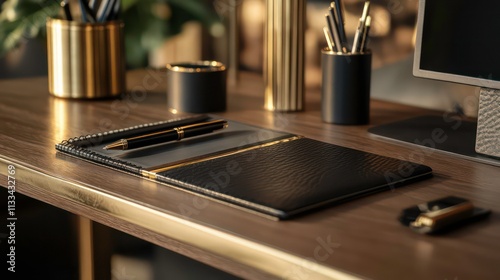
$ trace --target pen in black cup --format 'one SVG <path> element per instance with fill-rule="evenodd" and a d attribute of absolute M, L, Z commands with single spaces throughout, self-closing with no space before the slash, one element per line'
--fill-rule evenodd
<path fill-rule="evenodd" d="M 367 16 L 366 22 L 365 24 L 365 28 L 363 34 L 361 43 L 360 47 L 360 51 L 363 52 L 365 52 L 367 48 L 367 41 L 369 33 L 371 26 L 371 16 Z"/>
<path fill-rule="evenodd" d="M 324 31 L 325 38 L 327 42 L 329 50 L 333 52 L 335 51 L 334 46 L 335 48 L 335 45 L 331 36 L 329 29 L 327 27 L 323 27 L 323 33 Z"/>
<path fill-rule="evenodd" d="M 351 53 L 358 53 L 360 50 L 360 44 L 365 31 L 365 25 L 366 21 L 369 11 L 370 5 L 370 1 L 366 1 L 364 5 L 362 17 L 359 20 L 358 26 L 354 37 L 354 40 Z"/>
<path fill-rule="evenodd" d="M 341 51 L 340 46 L 340 40 L 339 38 L 337 29 L 336 24 L 333 18 L 329 14 L 325 14 L 326 25 L 328 29 L 331 36 L 332 40 L 334 43 L 334 45 L 332 51 L 336 52 L 340 52 Z"/>
<path fill-rule="evenodd" d="M 179 127 L 163 131 L 156 132 L 119 140 L 104 147 L 103 149 L 110 150 L 125 150 L 143 147 L 173 141 L 177 141 L 186 138 L 207 134 L 217 130 L 226 128 L 228 124 L 226 120 L 214 120 L 205 122 L 192 124 Z"/>
<path fill-rule="evenodd" d="M 339 14 L 337 6 L 334 2 L 330 2 L 330 6 L 328 9 L 328 13 L 334 27 L 334 30 L 336 38 L 334 37 L 338 52 L 346 53 L 347 51 L 340 35 L 341 31 L 340 30 L 344 28 L 342 24 L 341 23 L 342 19 L 340 17 L 339 19 Z"/>
<path fill-rule="evenodd" d="M 334 7 L 335 11 L 339 35 L 342 46 L 342 50 L 345 54 L 347 51 L 347 37 L 345 31 L 345 17 L 344 13 L 345 9 L 344 10 L 343 2 L 340 0 L 333 0 L 335 1 L 330 4 L 330 6 Z"/>
<path fill-rule="evenodd" d="M 355 35 L 354 34 L 354 39 L 351 52 L 352 53 L 354 54 L 358 52 L 358 45 L 360 41 L 360 36 L 361 38 L 364 27 L 364 24 L 362 20 L 360 18 L 359 20 Z"/>
<path fill-rule="evenodd" d="M 338 52 L 345 52 L 339 35 L 339 30 L 338 21 L 336 20 L 335 13 L 335 6 L 331 6 L 330 8 L 329 6 L 327 20 L 330 23 L 332 32 L 333 32 L 333 39 L 336 45 L 337 51 Z"/>

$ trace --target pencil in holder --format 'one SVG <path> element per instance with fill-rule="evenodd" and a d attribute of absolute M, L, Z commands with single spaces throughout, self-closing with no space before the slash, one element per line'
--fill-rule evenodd
<path fill-rule="evenodd" d="M 372 57 L 371 52 L 357 53 L 337 53 L 326 49 L 321 52 L 322 75 L 322 84 L 321 115 L 324 122 L 336 124 L 351 125 L 360 125 L 369 123 L 370 109 L 370 97 L 371 65 Z"/>
<path fill-rule="evenodd" d="M 111 21 L 100 23 L 86 23 L 56 19 L 49 19 L 46 24 L 47 30 L 48 72 L 49 93 L 55 96 L 65 98 L 76 98 L 87 99 L 104 98 L 117 96 L 126 91 L 124 36 L 123 32 L 124 24 L 120 21 Z"/>

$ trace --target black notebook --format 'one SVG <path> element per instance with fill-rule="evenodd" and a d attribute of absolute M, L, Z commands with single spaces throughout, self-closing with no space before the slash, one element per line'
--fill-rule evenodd
<path fill-rule="evenodd" d="M 386 190 L 417 180 L 429 177 L 432 173 L 431 168 L 423 165 L 377 155 L 314 140 L 288 133 L 261 128 L 229 120 L 228 128 L 212 133 L 176 141 L 130 150 L 104 150 L 103 147 L 115 141 L 157 131 L 170 129 L 194 122 L 208 120 L 212 117 L 203 115 L 141 125 L 103 133 L 82 136 L 66 140 L 56 145 L 58 151 L 105 166 L 152 179 L 167 186 L 171 185 L 215 199 L 238 208 L 275 218 L 284 219 L 322 206 L 341 202 L 374 192 Z"/>

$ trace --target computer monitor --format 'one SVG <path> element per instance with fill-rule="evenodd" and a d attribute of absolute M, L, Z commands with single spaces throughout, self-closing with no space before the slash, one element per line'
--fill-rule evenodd
<path fill-rule="evenodd" d="M 500 89 L 500 9 L 500 1 L 488 0 L 420 0 L 417 22 L 417 29 L 413 73 L 417 77 L 428 78 L 488 88 Z"/>
<path fill-rule="evenodd" d="M 500 33 L 500 1 L 488 0 L 420 0 L 419 5 L 416 30 L 417 32 L 413 68 L 413 76 L 500 90 Z M 468 121 L 453 119 L 450 114 L 445 113 L 441 116 L 426 116 L 370 128 L 370 132 L 376 135 L 439 150 L 470 159 L 500 166 L 500 160 L 475 152 L 477 123 Z M 433 141 L 433 135 L 436 131 L 446 136 L 444 141 Z"/>

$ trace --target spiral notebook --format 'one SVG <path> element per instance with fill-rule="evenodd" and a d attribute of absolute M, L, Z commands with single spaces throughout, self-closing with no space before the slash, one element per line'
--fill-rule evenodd
<path fill-rule="evenodd" d="M 285 219 L 325 206 L 342 202 L 372 193 L 389 189 L 432 176 L 432 170 L 427 166 L 373 154 L 318 141 L 297 135 L 253 126 L 228 120 L 228 128 L 212 133 L 191 138 L 130 150 L 103 150 L 104 146 L 115 141 L 157 131 L 171 129 L 195 122 L 205 121 L 214 118 L 205 114 L 141 125 L 102 133 L 77 137 L 63 141 L 56 145 L 56 149 L 60 152 L 117 170 L 152 179 L 168 187 L 174 187 L 213 199 L 234 207 L 272 218 Z"/>

